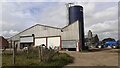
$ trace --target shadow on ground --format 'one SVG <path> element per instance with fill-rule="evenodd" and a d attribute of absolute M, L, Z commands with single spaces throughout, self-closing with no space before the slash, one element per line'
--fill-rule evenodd
<path fill-rule="evenodd" d="M 109 48 L 105 48 L 101 49 L 89 49 L 88 52 L 99 52 L 103 51 L 111 53 L 120 53 L 120 50 L 113 49 Z"/>

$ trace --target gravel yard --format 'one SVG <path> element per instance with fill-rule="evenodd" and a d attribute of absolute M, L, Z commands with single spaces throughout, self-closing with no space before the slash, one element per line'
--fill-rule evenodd
<path fill-rule="evenodd" d="M 74 63 L 72 63 L 65 66 L 118 66 L 118 49 L 93 49 L 95 50 L 90 50 L 90 52 L 83 52 L 69 51 L 60 51 L 66 53 L 73 57 L 74 57 Z"/>

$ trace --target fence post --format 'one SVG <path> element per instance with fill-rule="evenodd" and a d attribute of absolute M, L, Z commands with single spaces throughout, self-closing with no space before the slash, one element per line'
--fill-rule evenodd
<path fill-rule="evenodd" d="M 43 48 L 41 44 L 41 59 L 43 62 Z"/>
<path fill-rule="evenodd" d="M 13 49 L 13 64 L 15 64 L 15 42 L 14 40 Z"/>
<path fill-rule="evenodd" d="M 42 60 L 41 48 L 42 47 L 38 46 L 39 56 L 39 62 L 43 61 Z"/>
<path fill-rule="evenodd" d="M 29 45 L 27 45 L 27 59 L 29 56 Z"/>

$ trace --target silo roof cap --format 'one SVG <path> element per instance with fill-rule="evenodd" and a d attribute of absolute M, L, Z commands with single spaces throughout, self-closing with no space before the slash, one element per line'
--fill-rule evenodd
<path fill-rule="evenodd" d="M 82 6 L 78 5 L 72 5 L 69 7 L 79 7 L 84 8 Z"/>
<path fill-rule="evenodd" d="M 68 6 L 71 7 L 75 6 L 76 7 L 80 7 L 84 8 L 78 3 L 68 3 Z"/>

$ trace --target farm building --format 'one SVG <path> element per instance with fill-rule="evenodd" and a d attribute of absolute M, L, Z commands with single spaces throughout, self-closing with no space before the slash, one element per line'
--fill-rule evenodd
<path fill-rule="evenodd" d="M 88 35 L 85 35 L 85 45 L 91 48 L 95 48 L 98 44 L 99 43 L 99 39 L 97 34 L 93 34 L 91 30 L 89 30 L 88 33 Z"/>
<path fill-rule="evenodd" d="M 7 39 L 6 39 L 2 36 L 0 36 L 0 48 L 5 48 L 9 47 L 9 43 L 8 43 Z"/>
<path fill-rule="evenodd" d="M 47 48 L 52 47 L 54 48 L 56 46 L 61 48 L 59 49 L 66 49 L 75 50 L 80 51 L 78 50 L 83 50 L 85 49 L 84 42 L 84 28 L 83 13 L 83 7 L 78 5 L 72 5 L 74 6 L 70 6 L 69 9 L 69 24 L 66 26 L 62 28 L 54 27 L 45 25 L 37 24 L 21 32 L 10 38 L 10 41 L 12 45 L 18 45 L 18 48 L 22 48 L 28 46 L 38 46 L 42 44 L 46 44 L 44 45 L 47 46 Z"/>

